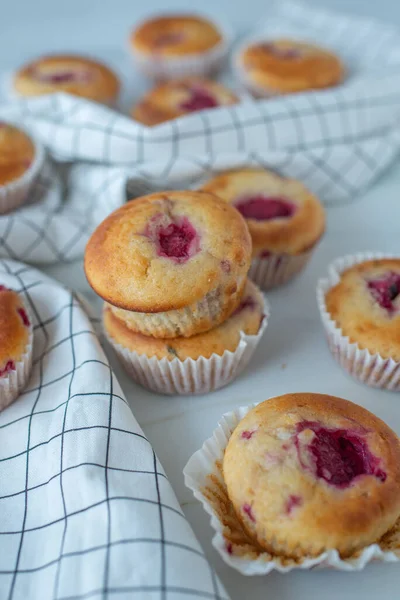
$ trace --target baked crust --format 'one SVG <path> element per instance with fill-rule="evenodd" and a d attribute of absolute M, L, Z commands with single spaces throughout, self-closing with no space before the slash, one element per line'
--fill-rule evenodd
<path fill-rule="evenodd" d="M 52 55 L 41 57 L 19 69 L 14 76 L 14 89 L 23 96 L 34 96 L 58 92 L 64 92 L 110 105 L 115 102 L 119 93 L 120 85 L 118 78 L 112 70 L 100 62 L 82 56 L 72 55 Z M 49 76 L 59 75 L 59 81 L 50 80 Z M 61 78 L 67 74 L 72 75 L 69 81 Z"/>
<path fill-rule="evenodd" d="M 278 39 L 267 42 L 258 42 L 250 45 L 245 48 L 239 58 L 239 65 L 245 72 L 246 76 L 250 81 L 266 91 L 282 94 L 335 86 L 344 78 L 345 69 L 340 59 L 334 54 L 325 49 L 307 43 L 286 39 Z"/>
<path fill-rule="evenodd" d="M 16 127 L 5 122 L 0 122 L 0 186 L 5 185 L 22 176 L 29 168 L 34 158 L 35 150 L 34 145 L 29 136 Z"/>
<path fill-rule="evenodd" d="M 166 358 L 170 361 L 177 357 L 182 361 L 188 358 L 196 359 L 200 357 L 210 358 L 212 354 L 222 355 L 226 350 L 235 351 L 240 341 L 240 333 L 243 332 L 248 335 L 254 335 L 258 333 L 263 316 L 263 298 L 257 287 L 248 280 L 241 303 L 235 313 L 223 323 L 217 327 L 206 332 L 187 338 L 180 337 L 167 340 L 159 339 L 133 332 L 125 323 L 114 314 L 109 306 L 105 305 L 103 315 L 103 321 L 106 332 L 116 343 L 127 349 L 140 355 L 145 355 L 150 358 L 154 356 L 158 359 Z"/>
<path fill-rule="evenodd" d="M 197 54 L 206 52 L 214 48 L 222 41 L 222 35 L 218 28 L 209 20 L 193 15 L 178 15 L 162 16 L 147 20 L 131 33 L 130 44 L 134 51 L 149 55 L 159 55 L 165 58 L 171 58 Z"/>
<path fill-rule="evenodd" d="M 296 180 L 284 178 L 268 170 L 251 168 L 227 171 L 215 177 L 202 186 L 202 190 L 216 195 L 233 205 L 242 197 L 260 194 L 271 197 L 283 197 L 297 206 L 295 214 L 287 218 L 277 218 L 265 220 L 246 219 L 252 239 L 254 257 L 266 252 L 296 255 L 312 248 L 323 235 L 325 228 L 325 212 L 319 200 L 307 190 L 302 183 Z"/>
<path fill-rule="evenodd" d="M 316 555 L 327 549 L 337 549 L 342 556 L 347 556 L 367 545 L 375 542 L 393 526 L 400 514 L 400 444 L 397 435 L 382 421 L 365 409 L 346 400 L 322 394 L 299 393 L 280 396 L 262 403 L 250 411 L 239 424 L 231 436 L 224 457 L 223 470 L 230 500 L 246 531 L 264 548 L 274 553 L 297 557 Z M 363 440 L 365 452 L 370 452 L 377 464 L 371 464 L 372 473 L 358 475 L 347 485 L 339 486 L 316 474 L 313 454 L 309 456 L 308 463 L 304 464 L 304 450 L 316 435 L 311 428 L 321 426 L 326 430 L 343 432 Z"/>
<path fill-rule="evenodd" d="M 0 286 L 0 376 L 6 367 L 7 363 L 11 361 L 15 363 L 19 361 L 24 353 L 29 339 L 29 327 L 23 323 L 27 317 L 22 300 L 15 291 Z"/>
<path fill-rule="evenodd" d="M 137 121 L 149 126 L 153 126 L 192 112 L 183 106 L 190 98 L 193 90 L 202 90 L 211 95 L 220 106 L 232 105 L 238 102 L 238 97 L 232 92 L 217 82 L 199 77 L 188 77 L 182 79 L 170 81 L 159 85 L 148 92 L 133 108 L 131 112 L 133 118 Z"/>
<path fill-rule="evenodd" d="M 382 278 L 388 273 L 392 272 L 400 275 L 400 259 L 375 259 L 358 264 L 348 269 L 342 273 L 339 283 L 328 291 L 326 295 L 326 307 L 332 318 L 345 336 L 349 337 L 351 343 L 356 343 L 362 349 L 366 348 L 373 354 L 380 354 L 382 358 L 392 358 L 396 361 L 400 361 L 400 294 L 393 301 L 394 311 L 389 311 L 382 307 L 368 288 L 368 281 Z"/>
<path fill-rule="evenodd" d="M 250 265 L 251 253 L 251 239 L 245 222 L 237 211 L 215 196 L 201 192 L 181 191 L 167 191 L 146 196 L 129 202 L 108 216 L 92 235 L 86 247 L 85 260 L 85 272 L 91 287 L 109 304 L 130 311 L 149 313 L 156 313 L 181 309 L 197 302 L 219 288 L 228 300 L 242 288 Z M 183 222 L 188 223 L 194 230 L 194 253 L 182 262 L 161 254 L 157 239 L 161 227 L 165 228 Z"/>

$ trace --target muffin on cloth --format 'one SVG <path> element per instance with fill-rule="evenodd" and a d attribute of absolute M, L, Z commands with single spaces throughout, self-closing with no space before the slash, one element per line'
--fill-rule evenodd
<path fill-rule="evenodd" d="M 400 443 L 396 434 L 381 420 L 360 406 L 339 398 L 320 394 L 299 393 L 285 395 L 268 400 L 251 409 L 239 423 L 230 437 L 223 460 L 223 474 L 230 500 L 246 532 L 261 547 L 274 554 L 297 558 L 319 555 L 326 550 L 336 549 L 343 558 L 379 540 L 395 523 L 400 515 Z"/>
<path fill-rule="evenodd" d="M 256 168 L 249 168 L 223 172 L 202 185 L 202 190 L 216 195 L 235 207 L 245 218 L 252 238 L 253 258 L 249 276 L 260 287 L 265 290 L 285 283 L 298 273 L 305 267 L 325 229 L 325 214 L 321 203 L 299 181 L 282 177 L 268 170 Z"/>
<path fill-rule="evenodd" d="M 255 285 L 248 280 L 239 306 L 227 320 L 215 328 L 188 338 L 179 337 L 171 339 L 161 339 L 143 335 L 133 331 L 113 313 L 109 305 L 105 304 L 103 315 L 104 330 L 107 338 L 113 347 L 125 368 L 135 381 L 154 391 L 165 394 L 178 394 L 207 393 L 231 382 L 246 366 L 257 346 L 262 334 L 266 328 L 269 310 L 264 301 L 262 295 Z"/>
<path fill-rule="evenodd" d="M 0 284 L 0 410 L 4 409 L 14 401 L 25 387 L 29 379 L 32 362 L 33 340 L 33 329 L 28 312 L 20 296 L 14 291 Z"/>
<path fill-rule="evenodd" d="M 14 90 L 19 94 L 25 96 L 36 96 L 58 92 L 64 92 L 108 105 L 114 105 L 118 97 L 120 86 L 119 80 L 112 70 L 100 62 L 82 56 L 72 55 L 50 55 L 41 57 L 24 66 L 15 73 L 13 82 Z"/>
<path fill-rule="evenodd" d="M 325 49 L 305 42 L 283 39 L 257 41 L 243 47 L 236 57 L 235 64 L 239 76 L 244 84 L 255 96 L 262 97 L 330 87 L 337 85 L 343 80 L 345 71 L 342 62 L 336 55 Z"/>
<path fill-rule="evenodd" d="M 251 258 L 251 239 L 245 221 L 235 209 L 211 194 L 187 191 L 167 191 L 149 195 L 129 202 L 108 216 L 89 239 L 85 254 L 85 270 L 87 278 L 94 291 L 108 303 L 113 314 L 124 322 L 132 331 L 159 338 L 189 337 L 217 326 L 230 316 L 240 303 Z"/>
<path fill-rule="evenodd" d="M 329 346 L 334 356 L 345 370 L 364 383 L 376 387 L 384 388 L 394 391 L 400 391 L 400 257 L 387 257 L 370 254 L 360 254 L 339 259 L 330 266 L 328 279 L 320 280 L 317 292 L 318 302 L 322 319 L 327 335 Z"/>
<path fill-rule="evenodd" d="M 180 77 L 188 75 L 204 75 L 211 74 L 220 67 L 228 51 L 228 43 L 226 31 L 208 19 L 197 15 L 183 14 L 169 14 L 148 19 L 134 29 L 130 37 L 130 48 L 137 65 L 145 74 L 157 79 L 167 79 Z"/>
<path fill-rule="evenodd" d="M 31 187 L 42 166 L 44 156 L 43 149 L 26 133 L 13 124 L 4 121 L 0 121 L 0 214 L 6 213 L 18 207 L 24 202 Z"/>
<path fill-rule="evenodd" d="M 159 85 L 146 94 L 132 110 L 131 114 L 134 119 L 148 126 L 152 126 L 196 111 L 230 105 L 237 103 L 238 99 L 236 95 L 219 83 L 199 77 L 189 77 L 182 79 L 170 81 Z"/>

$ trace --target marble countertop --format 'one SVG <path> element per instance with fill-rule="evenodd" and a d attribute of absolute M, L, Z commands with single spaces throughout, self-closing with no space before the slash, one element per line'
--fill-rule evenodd
<path fill-rule="evenodd" d="M 312 598 L 349 600 L 355 597 L 366 600 L 394 600 L 400 581 L 399 565 L 371 565 L 363 572 L 349 574 L 329 571 L 295 572 L 284 575 L 274 573 L 264 577 L 247 578 L 238 574 L 223 563 L 211 545 L 212 532 L 207 515 L 184 485 L 182 470 L 188 459 L 211 433 L 221 415 L 239 405 L 244 405 L 286 392 L 305 391 L 323 392 L 348 398 L 364 406 L 386 421 L 400 434 L 400 410 L 398 394 L 378 391 L 362 386 L 346 376 L 333 360 L 326 346 L 316 304 L 315 289 L 317 278 L 325 273 L 327 264 L 337 256 L 366 250 L 400 252 L 399 226 L 400 220 L 400 170 L 398 162 L 366 193 L 359 196 L 350 204 L 328 208 L 328 226 L 327 233 L 307 270 L 291 284 L 268 294 L 271 307 L 271 319 L 264 337 L 250 365 L 243 375 L 229 387 L 204 397 L 173 398 L 157 396 L 140 388 L 128 379 L 109 350 L 109 356 L 134 413 L 153 445 L 169 477 L 183 508 L 210 560 L 214 565 L 233 600 L 308 600 Z M 0 71 L 7 70 L 37 53 L 70 48 L 79 51 L 100 47 L 104 50 L 120 44 L 133 22 L 150 10 L 173 7 L 170 2 L 155 0 L 142 5 L 126 0 L 70 0 L 66 3 L 37 0 L 29 2 L 18 0 L 3 6 L 0 28 L 0 38 L 3 51 L 0 56 Z M 261 0 L 251 0 L 233 5 L 232 0 L 204 0 L 201 7 L 222 17 L 227 14 L 233 25 L 243 28 L 266 13 L 267 7 Z M 396 0 L 382 0 L 378 3 L 363 0 L 323 0 L 317 4 L 353 12 L 379 16 L 400 26 L 400 3 Z M 43 270 L 72 288 L 88 295 L 99 310 L 100 304 L 85 282 L 81 261 L 74 264 L 49 267 Z M 172 4 L 177 8 L 188 5 L 182 1 Z"/>

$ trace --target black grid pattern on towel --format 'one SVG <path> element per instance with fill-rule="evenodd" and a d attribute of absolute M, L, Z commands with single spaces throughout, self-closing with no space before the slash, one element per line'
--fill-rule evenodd
<path fill-rule="evenodd" d="M 90 232 L 109 212 L 126 201 L 126 183 L 131 180 L 139 187 L 130 187 L 135 196 L 139 189 L 161 189 L 192 186 L 222 169 L 248 164 L 258 164 L 278 170 L 284 175 L 301 179 L 327 204 L 351 200 L 371 183 L 397 157 L 400 146 L 400 37 L 394 29 L 366 20 L 353 20 L 284 1 L 275 20 L 268 20 L 273 32 L 274 22 L 289 32 L 299 30 L 326 41 L 329 46 L 340 49 L 350 64 L 361 62 L 363 67 L 353 69 L 342 86 L 321 92 L 313 92 L 261 101 L 246 101 L 239 105 L 200 112 L 151 128 L 147 128 L 116 112 L 81 99 L 60 95 L 18 101 L 0 108 L 0 117 L 12 119 L 25 125 L 46 145 L 53 160 L 52 168 L 43 172 L 33 192 L 32 203 L 15 213 L 0 216 L 0 256 L 35 263 L 52 263 L 69 261 L 81 257 Z"/>
<path fill-rule="evenodd" d="M 5 600 L 55 600 L 106 599 L 126 597 L 165 600 L 173 598 L 227 600 L 227 596 L 204 556 L 182 512 L 154 451 L 133 417 L 88 319 L 78 300 L 73 294 L 31 267 L 13 261 L 1 260 L 0 265 L 0 281 L 20 293 L 34 318 L 34 365 L 30 382 L 17 401 L 0 414 L 2 445 L 0 452 L 0 511 L 2 516 L 0 528 L 0 597 Z"/>

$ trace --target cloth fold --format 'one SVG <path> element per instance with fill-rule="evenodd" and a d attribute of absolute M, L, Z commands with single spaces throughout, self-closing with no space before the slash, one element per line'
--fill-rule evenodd
<path fill-rule="evenodd" d="M 0 260 L 0 282 L 20 293 L 33 316 L 34 330 L 34 366 L 29 384 L 17 401 L 0 414 L 1 447 L 0 452 L 0 598 L 11 600 L 45 600 L 135 598 L 142 600 L 197 599 L 228 600 L 227 596 L 202 551 L 179 505 L 169 482 L 151 446 L 134 418 L 95 334 L 90 321 L 75 295 L 34 268 L 10 260 Z"/>

